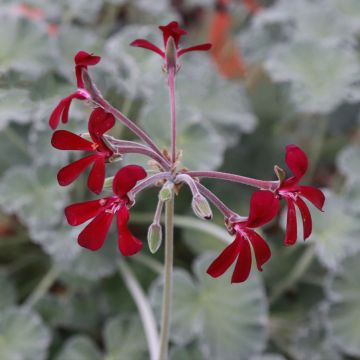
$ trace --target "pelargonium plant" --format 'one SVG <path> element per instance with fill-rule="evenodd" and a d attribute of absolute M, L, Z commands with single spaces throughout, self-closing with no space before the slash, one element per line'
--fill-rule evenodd
<path fill-rule="evenodd" d="M 78 245 L 94 251 L 102 247 L 115 216 L 118 229 L 118 246 L 122 256 L 131 256 L 141 251 L 143 243 L 132 234 L 128 226 L 130 209 L 134 206 L 138 193 L 150 187 L 160 188 L 153 222 L 148 229 L 148 244 L 152 254 L 158 250 L 162 242 L 161 215 L 165 206 L 165 244 L 163 305 L 159 349 L 151 352 L 151 358 L 166 359 L 168 351 L 169 326 L 171 303 L 173 260 L 173 223 L 175 195 L 179 196 L 182 186 L 188 186 L 192 194 L 191 205 L 195 215 L 208 222 L 212 217 L 211 203 L 223 215 L 228 232 L 235 238 L 209 266 L 207 273 L 214 278 L 221 276 L 234 264 L 231 283 L 241 283 L 246 281 L 251 270 L 253 253 L 259 272 L 271 256 L 270 246 L 256 230 L 274 219 L 278 215 L 281 201 L 285 200 L 287 207 L 285 246 L 293 245 L 297 239 L 297 207 L 302 219 L 304 241 L 312 233 L 312 218 L 304 197 L 322 211 L 325 199 L 324 195 L 319 189 L 298 184 L 308 169 L 307 155 L 297 145 L 287 145 L 284 159 L 294 175 L 287 177 L 283 169 L 275 165 L 277 180 L 269 181 L 255 179 L 235 174 L 182 167 L 182 154 L 186 149 L 177 149 L 175 78 L 181 67 L 179 60 L 186 53 L 210 50 L 211 44 L 201 44 L 186 48 L 180 47 L 180 40 L 187 33 L 174 21 L 159 27 L 163 36 L 163 49 L 145 39 L 136 39 L 129 45 L 155 52 L 163 59 L 162 70 L 166 74 L 170 101 L 171 149 L 160 149 L 147 133 L 104 98 L 90 75 L 88 67 L 99 64 L 101 58 L 80 50 L 75 57 L 76 91 L 59 102 L 50 117 L 49 124 L 55 131 L 61 120 L 65 125 L 68 121 L 71 103 L 74 99 L 86 102 L 92 109 L 88 124 L 88 132 L 78 135 L 66 130 L 56 130 L 52 137 L 52 144 L 56 149 L 86 151 L 86 156 L 60 169 L 57 180 L 63 187 L 75 181 L 86 168 L 91 167 L 87 183 L 89 190 L 97 194 L 112 189 L 111 193 L 98 199 L 69 205 L 64 212 L 69 225 L 75 226 L 88 222 L 78 236 Z M 248 216 L 241 216 L 229 208 L 211 191 L 200 182 L 203 177 L 246 184 L 257 189 L 251 196 Z M 114 176 L 106 178 L 106 164 L 119 160 L 128 153 L 142 154 L 150 159 L 156 173 L 149 175 L 142 166 L 134 164 L 121 167 Z M 139 138 L 139 142 L 116 139 L 106 133 L 114 127 L 116 118 Z"/>

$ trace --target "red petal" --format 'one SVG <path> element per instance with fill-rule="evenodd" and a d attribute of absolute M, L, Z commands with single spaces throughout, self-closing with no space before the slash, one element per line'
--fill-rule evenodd
<path fill-rule="evenodd" d="M 159 48 L 150 42 L 144 39 L 138 39 L 134 41 L 129 45 L 131 46 L 143 48 L 154 52 L 158 54 L 163 58 L 165 57 L 165 53 Z"/>
<path fill-rule="evenodd" d="M 129 220 L 128 211 L 126 207 L 127 206 L 123 206 L 119 212 L 117 216 L 118 230 L 118 246 L 120 251 L 123 256 L 131 256 L 135 254 L 141 250 L 143 245 L 141 241 L 136 238 L 130 231 L 127 226 L 128 218 Z"/>
<path fill-rule="evenodd" d="M 251 231 L 247 231 L 250 241 L 254 250 L 257 266 L 257 267 L 259 271 L 263 271 L 262 266 L 269 260 L 271 256 L 271 252 L 270 248 L 264 239 L 258 234 L 254 231 L 250 230 Z"/>
<path fill-rule="evenodd" d="M 93 154 L 80 159 L 62 168 L 58 173 L 57 178 L 60 185 L 63 186 L 69 185 L 71 183 L 93 162 L 100 156 L 96 154 Z"/>
<path fill-rule="evenodd" d="M 90 66 L 98 64 L 100 62 L 101 58 L 100 56 L 95 56 L 84 51 L 80 51 L 75 55 L 74 60 L 76 65 L 81 66 Z"/>
<path fill-rule="evenodd" d="M 310 212 L 307 205 L 306 206 L 305 202 L 299 197 L 298 196 L 295 202 L 299 209 L 302 217 L 303 224 L 304 240 L 305 240 L 311 235 L 312 229 L 312 220 Z"/>
<path fill-rule="evenodd" d="M 291 245 L 292 245 L 296 242 L 297 236 L 297 227 L 296 210 L 294 205 L 294 201 L 291 199 L 287 199 L 286 197 L 287 205 L 288 205 L 287 218 L 286 233 L 285 244 L 286 246 Z"/>
<path fill-rule="evenodd" d="M 159 29 L 163 32 L 163 36 L 164 46 L 166 47 L 167 42 L 169 37 L 173 37 L 177 49 L 180 39 L 182 36 L 187 34 L 187 32 L 179 26 L 178 22 L 174 21 L 171 22 L 165 26 L 159 26 Z"/>
<path fill-rule="evenodd" d="M 68 119 L 68 115 L 69 109 L 71 102 L 74 97 L 73 94 L 61 100 L 57 106 L 56 106 L 51 115 L 49 119 L 49 124 L 50 126 L 53 130 L 57 128 L 58 124 L 59 124 L 61 115 L 63 114 L 62 122 L 66 123 Z M 64 116 L 64 110 L 65 112 L 65 119 Z"/>
<path fill-rule="evenodd" d="M 81 224 L 98 215 L 103 209 L 103 208 L 108 202 L 112 198 L 106 198 L 97 200 L 93 200 L 80 203 L 73 204 L 65 208 L 65 215 L 69 224 L 73 226 L 76 226 Z"/>
<path fill-rule="evenodd" d="M 104 157 L 100 156 L 95 160 L 95 161 L 93 166 L 89 174 L 88 179 L 88 186 L 90 190 L 97 194 L 100 194 L 103 188 L 105 177 L 105 161 Z"/>
<path fill-rule="evenodd" d="M 90 151 L 94 150 L 93 143 L 85 139 L 80 136 L 66 130 L 59 130 L 54 132 L 51 141 L 52 146 L 57 149 L 64 150 L 85 150 Z"/>
<path fill-rule="evenodd" d="M 263 225 L 267 223 L 274 218 L 277 214 L 279 210 L 279 199 L 275 196 L 273 192 L 265 190 L 258 190 L 252 194 L 250 205 L 249 217 L 246 223 L 246 227 L 250 227 L 255 228 Z"/>
<path fill-rule="evenodd" d="M 90 116 L 88 125 L 88 129 L 90 134 L 92 138 L 95 142 L 99 141 L 99 140 L 103 134 L 112 128 L 115 124 L 115 119 L 113 115 L 98 107 L 93 110 Z"/>
<path fill-rule="evenodd" d="M 308 200 L 316 207 L 320 210 L 323 211 L 323 207 L 325 202 L 325 196 L 322 191 L 314 187 L 310 186 L 301 186 L 300 185 L 299 190 L 300 195 L 304 197 Z"/>
<path fill-rule="evenodd" d="M 209 43 L 205 43 L 207 44 L 201 44 L 186 48 L 182 49 L 177 52 L 177 56 L 179 57 L 186 53 L 194 51 L 206 51 L 210 50 L 211 46 L 213 46 Z"/>
<path fill-rule="evenodd" d="M 212 263 L 209 267 L 207 271 L 208 274 L 213 277 L 216 278 L 220 276 L 232 265 L 239 253 L 240 249 L 240 242 L 242 241 L 239 235 L 237 235 L 234 241 L 224 249 L 221 253 Z"/>
<path fill-rule="evenodd" d="M 136 185 L 137 181 L 144 179 L 147 175 L 146 171 L 140 166 L 136 165 L 127 165 L 118 171 L 115 176 L 113 182 L 113 192 L 120 197 L 124 196 Z"/>
<path fill-rule="evenodd" d="M 287 145 L 286 148 L 286 153 L 285 160 L 288 166 L 291 170 L 297 179 L 300 180 L 306 172 L 308 167 L 308 160 L 307 156 L 298 146 L 294 145 Z"/>
<path fill-rule="evenodd" d="M 114 213 L 104 211 L 97 215 L 94 220 L 89 223 L 78 236 L 78 242 L 80 246 L 87 248 L 94 251 L 102 247 L 105 240 L 107 234 L 111 225 L 112 220 Z"/>
<path fill-rule="evenodd" d="M 251 254 L 251 250 L 250 245 L 248 241 L 242 238 L 240 242 L 239 256 L 238 257 L 234 270 L 231 280 L 231 283 L 240 283 L 245 281 L 248 277 L 250 273 L 252 260 Z"/>

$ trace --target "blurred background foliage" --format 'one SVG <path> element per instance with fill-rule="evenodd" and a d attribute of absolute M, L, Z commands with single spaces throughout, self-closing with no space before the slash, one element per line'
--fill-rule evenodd
<path fill-rule="evenodd" d="M 116 248 L 115 236 L 110 236 L 103 249 L 95 254 L 80 248 L 75 241 L 80 228 L 73 229 L 64 222 L 63 209 L 66 205 L 89 197 L 84 176 L 71 187 L 61 188 L 56 181 L 57 170 L 78 155 L 53 150 L 50 145 L 51 132 L 46 121 L 57 102 L 74 87 L 73 56 L 80 49 L 102 55 L 102 61 L 92 72 L 107 98 L 147 130 L 162 147 L 169 144 L 168 100 L 159 58 L 151 53 L 127 46 L 134 39 L 140 37 L 161 43 L 157 25 L 176 19 L 190 32 L 186 42 L 211 41 L 214 47 L 209 55 L 195 54 L 184 59 L 178 78 L 179 114 L 179 145 L 184 151 L 184 165 L 193 169 L 217 169 L 265 179 L 273 179 L 273 164 L 284 166 L 284 146 L 295 142 L 309 154 L 311 166 L 306 182 L 326 189 L 327 200 L 324 214 L 313 211 L 314 231 L 310 240 L 289 248 L 282 246 L 284 217 L 263 230 L 274 254 L 261 275 L 255 272 L 244 285 L 231 285 L 228 276 L 214 280 L 204 272 L 214 256 L 231 237 L 224 230 L 220 214 L 215 215 L 215 225 L 198 221 L 191 213 L 186 189 L 177 200 L 173 321 L 171 337 L 171 359 L 182 360 L 317 360 L 360 359 L 360 220 L 360 139 L 359 124 L 360 96 L 360 0 L 280 0 L 272 1 L 156 0 L 60 0 L 0 0 L 0 360 L 120 360 L 148 358 L 145 339 L 135 305 L 124 282 L 121 264 L 125 264 L 134 273 L 157 314 L 161 305 L 161 283 L 159 279 L 162 251 L 152 257 L 147 249 L 130 259 L 122 259 Z M 251 188 L 212 180 L 205 183 L 233 209 L 246 215 Z M 135 233 L 144 241 L 156 204 L 156 191 L 146 191 L 133 209 L 132 224 Z M 66 129 L 84 132 L 89 113 L 82 103 L 71 107 L 71 120 Z M 131 139 L 131 135 L 119 124 L 112 133 L 116 136 Z M 137 161 L 148 167 L 143 157 L 127 157 L 126 162 Z"/>

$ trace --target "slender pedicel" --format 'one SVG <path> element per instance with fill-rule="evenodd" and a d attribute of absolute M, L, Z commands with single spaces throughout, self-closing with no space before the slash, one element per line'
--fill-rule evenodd
<path fill-rule="evenodd" d="M 83 73 L 82 73 L 86 89 L 89 93 L 93 102 L 97 105 L 101 107 L 106 111 L 110 113 L 120 121 L 136 135 L 142 140 L 146 143 L 157 153 L 161 156 L 163 155 L 158 147 L 152 140 L 148 134 L 138 126 L 117 109 L 112 106 L 109 102 L 105 100 L 101 93 L 93 82 L 90 76 L 86 70 L 83 70 Z"/>
<path fill-rule="evenodd" d="M 212 192 L 200 183 L 196 183 L 196 185 L 199 191 L 223 214 L 226 219 L 238 219 L 236 218 L 242 219 L 241 217 L 230 209 Z"/>
<path fill-rule="evenodd" d="M 279 186 L 279 181 L 265 181 L 251 178 L 239 175 L 214 171 L 189 171 L 185 173 L 193 177 L 199 177 L 212 178 L 230 181 L 240 183 L 251 186 L 266 190 L 275 191 Z"/>
<path fill-rule="evenodd" d="M 149 157 L 158 162 L 164 170 L 169 171 L 171 168 L 170 164 L 162 157 L 161 157 L 156 153 L 153 150 L 142 147 L 134 146 L 115 146 L 114 148 L 119 154 L 134 153 L 141 154 Z"/>
<path fill-rule="evenodd" d="M 148 187 L 153 185 L 162 180 L 171 178 L 172 174 L 169 172 L 161 172 L 154 175 L 148 177 L 144 180 L 138 183 L 128 194 L 130 199 L 134 198 L 136 195 L 138 193 L 144 189 Z"/>

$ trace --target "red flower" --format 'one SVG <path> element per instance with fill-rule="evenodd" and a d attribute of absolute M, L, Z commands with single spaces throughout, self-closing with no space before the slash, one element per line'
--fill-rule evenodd
<path fill-rule="evenodd" d="M 276 193 L 280 198 L 284 198 L 287 202 L 288 207 L 287 214 L 287 223 L 286 230 L 285 245 L 291 245 L 295 243 L 297 238 L 297 222 L 295 204 L 300 211 L 303 223 L 304 235 L 304 240 L 308 238 L 312 231 L 312 221 L 310 212 L 307 205 L 302 199 L 303 197 L 310 201 L 315 206 L 322 211 L 325 200 L 325 197 L 321 190 L 311 186 L 302 186 L 298 184 L 308 169 L 308 160 L 307 156 L 300 148 L 295 145 L 288 145 L 286 148 L 286 153 L 285 160 L 289 168 L 291 169 L 293 176 L 282 181 Z"/>
<path fill-rule="evenodd" d="M 211 48 L 211 44 L 207 43 L 205 44 L 201 44 L 187 48 L 181 49 L 179 47 L 179 43 L 182 36 L 187 34 L 187 32 L 178 26 L 178 22 L 174 21 L 165 26 L 159 26 L 159 28 L 163 33 L 164 50 L 162 50 L 158 47 L 152 43 L 144 39 L 138 39 L 132 42 L 130 45 L 147 49 L 156 53 L 162 57 L 166 62 L 166 51 L 168 47 L 168 41 L 171 37 L 174 41 L 176 49 L 176 58 L 178 58 L 185 53 L 193 51 L 206 51 Z"/>
<path fill-rule="evenodd" d="M 74 59 L 75 63 L 75 70 L 77 81 L 77 91 L 66 97 L 60 101 L 60 102 L 53 111 L 49 119 L 49 124 L 52 129 L 56 129 L 61 119 L 64 124 L 68 122 L 68 116 L 71 103 L 73 99 L 83 100 L 91 98 L 86 90 L 83 82 L 82 73 L 83 69 L 87 69 L 88 66 L 96 65 L 102 59 L 98 56 L 94 56 L 84 51 L 79 51 L 76 55 Z"/>
<path fill-rule="evenodd" d="M 236 263 L 232 277 L 231 282 L 236 283 L 244 282 L 248 278 L 251 268 L 252 261 L 251 246 L 254 251 L 258 270 L 262 272 L 262 267 L 269 259 L 271 255 L 270 248 L 262 237 L 252 229 L 262 226 L 267 223 L 277 215 L 279 208 L 279 201 L 276 199 L 271 191 L 266 191 L 260 190 L 253 193 L 251 198 L 249 216 L 246 220 L 235 223 L 231 226 L 236 234 L 235 240 L 228 246 L 224 250 L 213 262 L 206 272 L 213 277 L 220 277 L 236 260 Z"/>
<path fill-rule="evenodd" d="M 90 190 L 98 194 L 102 191 L 105 177 L 105 162 L 113 155 L 113 151 L 107 147 L 102 138 L 103 134 L 113 127 L 115 123 L 115 119 L 112 114 L 106 112 L 101 108 L 96 108 L 91 114 L 88 125 L 88 130 L 93 142 L 89 141 L 71 132 L 64 130 L 58 130 L 54 132 L 51 142 L 53 147 L 62 150 L 76 150 L 91 151 L 91 154 L 76 161 L 60 169 L 57 176 L 59 184 L 65 186 L 71 184 L 91 163 L 93 165 L 88 178 L 88 186 Z"/>
<path fill-rule="evenodd" d="M 113 182 L 113 188 L 114 196 L 104 198 L 70 205 L 65 210 L 65 215 L 69 224 L 73 226 L 79 225 L 91 219 L 93 219 L 81 232 L 78 237 L 78 245 L 94 251 L 101 248 L 108 232 L 114 216 L 117 215 L 118 237 L 118 246 L 121 253 L 125 256 L 130 256 L 140 251 L 142 247 L 142 242 L 132 235 L 127 225 L 129 220 L 129 214 L 127 206 L 129 203 L 129 199 L 127 193 L 136 185 L 137 181 L 144 179 L 147 175 L 145 171 L 141 166 L 133 165 L 128 165 L 119 170 L 115 176 Z"/>

